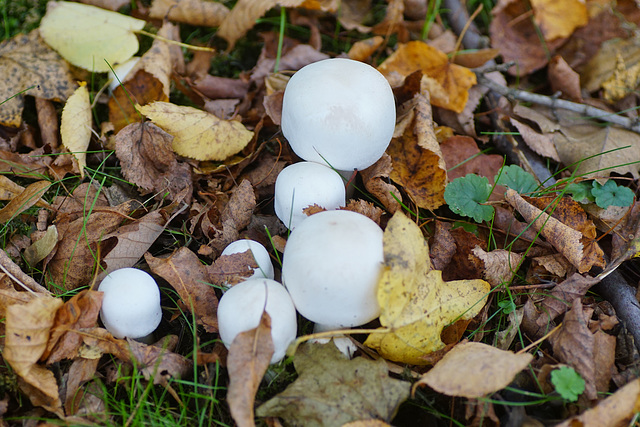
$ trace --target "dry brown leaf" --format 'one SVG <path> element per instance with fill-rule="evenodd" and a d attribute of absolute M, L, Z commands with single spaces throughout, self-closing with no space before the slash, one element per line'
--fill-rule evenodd
<path fill-rule="evenodd" d="M 256 21 L 266 13 L 270 9 L 278 5 L 282 7 L 299 7 L 305 0 L 239 0 L 231 11 L 226 17 L 218 29 L 216 35 L 223 38 L 228 42 L 228 46 L 227 50 L 231 50 L 234 46 L 236 41 L 242 37 L 255 25 Z"/>
<path fill-rule="evenodd" d="M 381 224 L 381 217 L 385 213 L 380 207 L 376 206 L 371 202 L 366 201 L 361 199 L 350 199 L 345 207 L 339 209 L 352 211 L 368 217 L 379 225 Z"/>
<path fill-rule="evenodd" d="M 595 56 L 586 64 L 582 73 L 582 83 L 584 87 L 588 92 L 592 92 L 600 88 L 603 83 L 612 77 L 619 63 L 620 57 L 626 66 L 635 66 L 640 60 L 640 44 L 634 36 L 628 39 L 618 38 L 605 42 Z"/>
<path fill-rule="evenodd" d="M 163 19 L 167 18 L 171 20 L 197 26 L 218 27 L 229 13 L 229 9 L 221 3 L 202 0 L 154 0 L 149 11 L 149 17 L 157 19 Z"/>
<path fill-rule="evenodd" d="M 453 180 L 457 178 L 466 176 L 468 174 L 474 174 L 487 177 L 491 183 L 502 166 L 503 162 L 502 156 L 493 154 L 489 155 L 481 153 L 476 142 L 473 138 L 465 136 L 452 136 L 441 143 L 440 145 L 443 157 L 447 168 L 447 172 L 449 180 Z"/>
<path fill-rule="evenodd" d="M 253 137 L 253 132 L 249 131 L 238 121 L 227 121 L 219 119 L 215 116 L 204 111 L 189 107 L 181 106 L 164 102 L 156 102 L 139 108 L 140 112 L 148 117 L 167 132 L 174 136 L 172 145 L 175 152 L 180 155 L 198 160 L 223 160 L 243 149 Z"/>
<path fill-rule="evenodd" d="M 363 40 L 355 42 L 349 50 L 347 54 L 350 59 L 366 62 L 367 59 L 377 51 L 384 42 L 384 38 L 380 36 L 376 36 Z"/>
<path fill-rule="evenodd" d="M 77 356 L 79 347 L 82 343 L 82 337 L 78 330 L 95 327 L 100 310 L 104 293 L 88 290 L 83 290 L 74 296 L 69 300 L 57 311 L 45 352 L 41 357 L 47 361 L 47 364 L 52 364 L 60 361 L 64 359 L 73 359 Z"/>
<path fill-rule="evenodd" d="M 78 86 L 71 75 L 68 64 L 40 38 L 38 30 L 34 30 L 27 35 L 20 34 L 11 39 L 0 43 L 0 71 L 4 77 L 0 82 L 0 102 L 3 102 L 0 112 L 0 123 L 4 125 L 18 128 L 22 122 L 22 113 L 25 95 L 31 95 L 39 98 L 60 101 L 65 101 Z M 29 88 L 25 93 L 19 93 Z"/>
<path fill-rule="evenodd" d="M 497 249 L 487 252 L 478 246 L 473 249 L 473 254 L 483 261 L 485 266 L 483 278 L 488 281 L 494 287 L 509 285 L 517 272 L 524 255 L 501 249 Z"/>
<path fill-rule="evenodd" d="M 32 267 L 47 257 L 54 249 L 58 241 L 58 233 L 55 225 L 50 225 L 47 230 L 39 239 L 34 241 L 24 252 L 25 261 Z M 32 233 L 32 239 L 34 238 Z"/>
<path fill-rule="evenodd" d="M 230 346 L 227 361 L 227 367 L 230 379 L 227 398 L 233 419 L 239 427 L 254 426 L 254 407 L 255 395 L 260 385 L 262 378 L 268 367 L 274 351 L 273 342 L 271 336 L 271 320 L 266 310 L 262 315 L 259 325 L 255 328 L 238 334 Z"/>
<path fill-rule="evenodd" d="M 518 373 L 527 367 L 529 363 L 533 360 L 533 356 L 527 353 L 517 354 L 508 351 L 504 351 L 482 343 L 473 342 L 459 343 L 450 351 L 428 372 L 420 378 L 416 385 L 427 385 L 439 392 L 451 396 L 465 397 L 470 399 L 482 397 L 500 390 L 509 385 Z"/>
<path fill-rule="evenodd" d="M 450 63 L 446 54 L 420 41 L 413 41 L 402 45 L 379 66 L 378 70 L 388 78 L 396 73 L 405 78 L 419 69 L 424 75 L 430 77 L 439 86 L 441 95 L 437 93 L 431 92 L 431 103 L 436 106 L 451 110 L 459 113 L 463 111 L 468 99 L 468 91 L 476 82 L 475 74 L 466 68 Z"/>
<path fill-rule="evenodd" d="M 541 235 L 569 260 L 573 266 L 577 268 L 579 272 L 583 273 L 590 270 L 594 266 L 604 267 L 604 254 L 597 242 L 575 229 L 552 217 L 547 213 L 526 202 L 518 193 L 511 189 L 508 189 L 505 195 L 506 200 L 529 222 L 534 229 L 540 231 Z"/>
<path fill-rule="evenodd" d="M 217 332 L 217 321 L 216 316 L 218 301 L 214 287 L 208 284 L 209 280 L 209 274 L 206 267 L 202 264 L 196 255 L 186 247 L 181 247 L 167 258 L 157 258 L 148 253 L 145 254 L 145 259 L 152 272 L 162 277 L 174 288 L 180 297 L 184 308 L 193 312 L 197 323 L 203 326 L 207 332 Z"/>
<path fill-rule="evenodd" d="M 436 270 L 443 270 L 450 262 L 456 251 L 456 244 L 450 232 L 451 225 L 440 221 L 435 221 L 435 231 L 432 242 L 430 245 L 430 255 L 432 264 Z"/>
<path fill-rule="evenodd" d="M 6 314 L 6 329 L 5 346 L 3 350 L 3 357 L 9 364 L 22 381 L 21 387 L 35 406 L 42 406 L 46 409 L 63 417 L 63 415 L 58 386 L 53 372 L 37 364 L 38 361 L 45 351 L 56 313 L 63 303 L 61 299 L 41 296 L 25 304 L 15 304 L 8 307 Z"/>
<path fill-rule="evenodd" d="M 557 425 L 557 427 L 596 427 L 609 426 L 628 425 L 631 420 L 640 410 L 640 379 L 635 379 L 611 395 L 594 407 Z"/>
<path fill-rule="evenodd" d="M 80 3 L 88 4 L 94 6 L 113 11 L 116 11 L 126 4 L 128 4 L 130 0 L 80 0 Z"/>
<path fill-rule="evenodd" d="M 177 337 L 167 336 L 163 340 L 153 345 L 147 345 L 130 339 L 117 341 L 124 344 L 120 351 L 127 355 L 127 358 L 121 360 L 135 360 L 137 367 L 147 380 L 152 379 L 154 384 L 160 384 L 166 386 L 170 383 L 171 378 L 179 379 L 188 374 L 193 372 L 193 366 L 191 361 L 180 355 L 172 352 L 168 350 L 167 341 L 173 339 L 177 343 Z"/>
<path fill-rule="evenodd" d="M 387 151 L 392 159 L 393 169 L 390 175 L 393 180 L 402 185 L 407 193 L 419 207 L 427 209 L 435 209 L 444 204 L 444 191 L 447 181 L 447 171 L 438 142 L 433 131 L 433 123 L 431 115 L 431 108 L 428 98 L 423 95 L 416 95 L 416 101 L 413 120 L 400 137 L 392 139 Z"/>
<path fill-rule="evenodd" d="M 98 364 L 100 360 L 99 358 L 87 359 L 88 358 L 76 357 L 69 369 L 66 387 L 65 404 L 65 411 L 67 415 L 72 415 L 77 413 L 82 406 L 86 405 L 85 399 L 90 399 L 93 393 L 97 391 L 88 389 L 88 387 L 81 387 L 88 381 L 94 378 Z M 104 411 L 104 403 L 101 406 Z M 103 402 L 100 398 L 97 400 Z"/>
<path fill-rule="evenodd" d="M 5 223 L 26 210 L 40 202 L 42 197 L 51 185 L 50 181 L 38 181 L 30 185 L 14 198 L 5 206 L 0 211 L 0 223 Z"/>
<path fill-rule="evenodd" d="M 362 177 L 366 190 L 379 200 L 390 214 L 394 214 L 400 206 L 399 202 L 402 198 L 399 189 L 387 181 L 393 169 L 391 158 L 386 152 L 383 155 L 376 163 L 364 170 L 359 172 Z"/>
<path fill-rule="evenodd" d="M 553 135 L 548 133 L 543 132 L 541 133 L 536 131 L 528 125 L 513 118 L 509 118 L 511 123 L 518 131 L 526 144 L 534 151 L 542 156 L 550 158 L 558 162 L 561 161 L 554 144 L 553 139 Z"/>
<path fill-rule="evenodd" d="M 543 34 L 545 39 L 549 41 L 570 36 L 575 29 L 586 24 L 589 19 L 585 2 L 580 0 L 530 0 L 536 22 Z"/>
<path fill-rule="evenodd" d="M 254 274 L 254 269 L 259 267 L 254 258 L 256 257 L 248 250 L 244 252 L 227 255 L 223 255 L 217 258 L 213 264 L 207 268 L 210 282 L 219 286 L 227 286 L 236 284 L 245 280 Z"/>
<path fill-rule="evenodd" d="M 569 99 L 576 102 L 582 102 L 582 97 L 580 85 L 580 77 L 578 73 L 572 69 L 566 61 L 561 56 L 555 55 L 549 63 L 548 77 L 553 93 L 561 92 Z"/>
<path fill-rule="evenodd" d="M 168 197 L 169 200 L 176 201 L 179 196 L 184 198 L 183 202 L 190 204 L 193 191 L 193 184 L 191 168 L 187 163 L 179 162 L 171 147 L 173 137 L 152 123 L 134 123 L 122 129 L 116 136 L 116 155 L 121 162 L 122 172 L 125 178 L 140 187 L 146 193 L 154 191 L 161 198 Z"/>

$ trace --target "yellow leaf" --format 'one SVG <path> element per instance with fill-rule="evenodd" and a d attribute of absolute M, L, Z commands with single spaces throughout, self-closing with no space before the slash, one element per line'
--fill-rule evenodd
<path fill-rule="evenodd" d="M 378 298 L 381 308 L 380 322 L 388 331 L 371 334 L 364 344 L 375 349 L 385 358 L 400 362 L 412 364 L 426 364 L 425 356 L 444 347 L 440 335 L 443 328 L 459 319 L 470 319 L 477 315 L 485 303 L 491 286 L 483 280 L 463 280 L 448 282 L 442 280 L 441 271 L 431 270 L 427 243 L 419 227 L 398 210 L 389 222 L 384 233 L 384 250 L 385 266 L 378 285 Z"/>
<path fill-rule="evenodd" d="M 179 155 L 198 160 L 223 160 L 243 149 L 253 137 L 253 132 L 246 129 L 241 122 L 230 120 L 223 120 L 207 112 L 193 108 L 164 102 L 156 102 L 142 107 L 138 107 L 139 111 L 150 119 L 157 125 L 174 137 L 172 148 Z"/>
<path fill-rule="evenodd" d="M 545 40 L 550 41 L 569 36 L 579 27 L 586 25 L 589 19 L 586 4 L 584 0 L 531 0 L 531 5 L 533 9 L 536 23 L 540 28 L 544 36 Z"/>
<path fill-rule="evenodd" d="M 106 72 L 110 69 L 107 62 L 112 65 L 125 62 L 137 52 L 139 47 L 137 38 L 134 32 L 143 29 L 145 21 L 129 17 L 125 15 L 95 7 L 78 3 L 66 2 L 49 2 L 46 14 L 42 19 L 39 29 L 41 35 L 45 42 L 72 64 L 94 72 Z"/>
<path fill-rule="evenodd" d="M 86 151 L 90 142 L 92 118 L 91 115 L 91 106 L 89 97 L 89 93 L 84 83 L 79 87 L 68 99 L 63 110 L 61 118 L 61 139 L 63 144 L 72 154 L 77 160 L 81 176 L 84 176 L 84 168 L 86 165 Z"/>

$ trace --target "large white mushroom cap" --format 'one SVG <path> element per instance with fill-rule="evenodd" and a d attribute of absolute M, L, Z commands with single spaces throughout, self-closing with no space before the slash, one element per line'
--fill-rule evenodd
<path fill-rule="evenodd" d="M 300 162 L 288 166 L 281 171 L 276 179 L 274 195 L 274 202 L 275 212 L 279 219 L 290 229 L 294 228 L 308 217 L 302 210 L 312 205 L 316 204 L 328 210 L 336 209 L 345 205 L 346 192 L 344 183 L 341 176 L 337 172 L 326 166 L 312 162 Z"/>
<path fill-rule="evenodd" d="M 280 283 L 269 279 L 249 279 L 234 286 L 224 293 L 219 303 L 217 312 L 220 337 L 227 349 L 239 333 L 258 327 L 264 308 L 271 318 L 271 334 L 274 346 L 274 353 L 270 363 L 276 363 L 284 357 L 288 346 L 296 337 L 297 329 L 296 311 L 288 292 Z"/>
<path fill-rule="evenodd" d="M 294 74 L 286 86 L 283 101 L 281 124 L 283 133 L 295 153 L 305 160 L 329 165 L 338 170 L 364 169 L 376 162 L 388 147 L 394 131 L 396 114 L 394 97 L 391 87 L 383 75 L 374 68 L 364 63 L 348 59 L 337 58 L 324 60 L 307 65 Z"/>
<path fill-rule="evenodd" d="M 334 329 L 356 326 L 369 322 L 379 316 L 380 310 L 376 295 L 377 284 L 383 263 L 383 232 L 377 224 L 365 216 L 351 211 L 338 210 L 320 212 L 309 217 L 292 231 L 286 244 L 283 257 L 282 278 L 298 311 L 309 320 Z"/>
<path fill-rule="evenodd" d="M 221 255 L 229 255 L 237 253 L 242 253 L 250 250 L 253 255 L 258 267 L 254 269 L 254 274 L 246 279 L 259 278 L 263 278 L 274 279 L 274 268 L 269 254 L 264 246 L 260 243 L 256 241 L 248 239 L 241 239 L 231 243 L 222 251 Z"/>
<path fill-rule="evenodd" d="M 146 272 L 133 268 L 121 268 L 110 273 L 102 280 L 97 291 L 105 292 L 100 313 L 100 317 L 107 330 L 116 338 L 128 337 L 133 339 L 145 337 L 155 330 L 161 321 L 162 313 L 160 303 L 160 293 L 156 281 Z"/>

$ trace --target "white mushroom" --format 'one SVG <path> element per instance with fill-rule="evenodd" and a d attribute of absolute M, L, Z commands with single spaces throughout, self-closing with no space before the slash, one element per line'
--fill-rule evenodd
<path fill-rule="evenodd" d="M 302 210 L 315 203 L 328 210 L 335 209 L 345 205 L 345 186 L 341 177 L 337 172 L 326 166 L 311 162 L 300 162 L 288 166 L 281 171 L 276 180 L 274 198 L 275 213 L 282 222 L 291 230 L 308 217 Z"/>
<path fill-rule="evenodd" d="M 283 257 L 282 278 L 298 311 L 306 318 L 327 328 L 336 329 L 355 326 L 369 322 L 379 316 L 380 309 L 376 295 L 377 284 L 383 263 L 383 232 L 377 224 L 365 216 L 351 211 L 338 210 L 320 212 L 309 217 L 292 231 L 286 244 Z"/>
<path fill-rule="evenodd" d="M 100 317 L 107 330 L 116 338 L 128 337 L 134 339 L 145 337 L 154 331 L 158 326 L 161 320 L 162 314 L 160 303 L 160 293 L 156 281 L 146 272 L 133 268 L 121 268 L 110 273 L 102 280 L 97 291 L 105 292 L 100 313 Z"/>
<path fill-rule="evenodd" d="M 338 349 L 338 350 L 348 358 L 351 359 L 357 350 L 357 347 L 354 343 L 349 337 L 342 335 L 337 335 L 330 338 L 318 338 L 310 340 L 311 343 L 315 342 L 321 344 L 326 344 L 331 341 Z M 331 328 L 326 325 L 316 324 L 314 325 L 313 334 L 331 331 L 334 328 Z"/>
<path fill-rule="evenodd" d="M 241 239 L 231 243 L 222 251 L 221 255 L 229 255 L 237 253 L 242 253 L 250 250 L 258 266 L 254 271 L 253 275 L 246 279 L 259 278 L 263 278 L 274 279 L 274 268 L 270 258 L 269 254 L 264 246 L 258 242 L 248 239 Z"/>
<path fill-rule="evenodd" d="M 219 303 L 217 312 L 220 338 L 228 349 L 238 334 L 256 328 L 259 324 L 264 309 L 271 318 L 271 334 L 274 346 L 274 353 L 270 363 L 276 363 L 284 357 L 288 346 L 296 338 L 297 328 L 296 310 L 286 289 L 278 282 L 268 279 L 250 279 L 234 286 L 224 293 Z"/>
<path fill-rule="evenodd" d="M 376 162 L 388 147 L 394 131 L 396 114 L 394 97 L 391 87 L 383 75 L 374 68 L 364 63 L 348 59 L 337 58 L 324 60 L 307 65 L 294 74 L 286 86 L 283 101 L 281 124 L 283 133 L 295 153 L 303 159 L 329 165 L 339 170 L 364 169 Z"/>
<path fill-rule="evenodd" d="M 119 86 L 121 82 L 124 82 L 129 73 L 135 66 L 141 58 L 134 56 L 128 60 L 123 63 L 117 65 L 113 67 L 113 71 L 109 70 L 108 74 L 109 84 L 109 91 L 112 92 Z"/>

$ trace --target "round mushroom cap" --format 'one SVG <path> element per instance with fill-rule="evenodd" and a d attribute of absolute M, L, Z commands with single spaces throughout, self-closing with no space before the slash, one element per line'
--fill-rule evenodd
<path fill-rule="evenodd" d="M 376 295 L 378 279 L 383 265 L 383 232 L 375 222 L 363 215 L 350 211 L 338 210 L 321 212 L 311 216 L 292 231 L 286 244 L 283 257 L 282 279 L 299 313 L 311 321 L 333 328 L 342 328 L 356 326 L 369 322 L 379 316 L 380 310 Z"/>
<path fill-rule="evenodd" d="M 296 310 L 286 289 L 278 282 L 268 279 L 249 279 L 234 286 L 225 292 L 219 302 L 217 313 L 220 337 L 227 349 L 238 334 L 256 328 L 259 324 L 264 308 L 271 318 L 271 334 L 274 346 L 274 353 L 270 363 L 277 363 L 284 357 L 288 346 L 296 338 L 297 328 Z"/>
<path fill-rule="evenodd" d="M 156 281 L 146 272 L 133 268 L 122 268 L 109 273 L 102 281 L 98 287 L 98 291 L 104 292 L 100 316 L 102 322 L 110 333 L 117 338 L 129 337 L 133 339 L 145 337 L 154 331 L 160 323 L 162 315 L 160 303 L 160 293 Z"/>
<path fill-rule="evenodd" d="M 282 131 L 294 152 L 304 160 L 325 164 L 339 170 L 362 170 L 375 163 L 383 154 L 390 142 L 394 131 L 396 115 L 394 97 L 391 87 L 383 75 L 374 68 L 364 63 L 350 59 L 336 58 L 323 60 L 307 65 L 295 73 L 286 86 L 283 101 L 281 124 Z"/>
<path fill-rule="evenodd" d="M 281 171 L 276 179 L 274 197 L 275 212 L 278 217 L 289 229 L 293 229 L 308 217 L 302 210 L 314 204 L 329 210 L 336 209 L 345 205 L 346 195 L 345 185 L 340 175 L 329 167 L 313 162 L 300 162 L 288 166 Z"/>
<path fill-rule="evenodd" d="M 221 255 L 229 255 L 237 253 L 242 253 L 250 250 L 253 255 L 258 267 L 253 269 L 254 271 L 253 275 L 246 279 L 259 278 L 263 278 L 274 279 L 274 268 L 269 255 L 266 249 L 263 245 L 256 241 L 248 239 L 241 239 L 231 243 L 222 251 Z"/>

